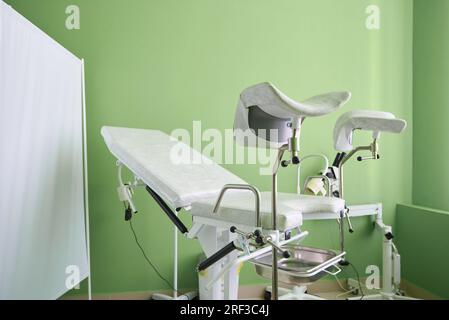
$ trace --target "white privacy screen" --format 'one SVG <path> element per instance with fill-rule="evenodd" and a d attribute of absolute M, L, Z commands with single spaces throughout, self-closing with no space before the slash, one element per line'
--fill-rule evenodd
<path fill-rule="evenodd" d="M 0 185 L 0 299 L 56 299 L 68 290 L 67 285 L 73 284 L 79 269 L 79 281 L 88 275 L 84 219 L 82 97 L 82 62 L 7 5 L 0 0 Z"/>

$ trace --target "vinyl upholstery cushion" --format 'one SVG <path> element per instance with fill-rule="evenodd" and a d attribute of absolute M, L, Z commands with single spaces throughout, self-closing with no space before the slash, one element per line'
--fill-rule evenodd
<path fill-rule="evenodd" d="M 101 133 L 111 153 L 136 175 L 159 195 L 173 208 L 182 208 L 190 206 L 194 202 L 209 197 L 216 197 L 225 184 L 246 184 L 246 182 L 185 144 L 160 131 L 154 130 L 112 127 L 103 127 Z"/>
<path fill-rule="evenodd" d="M 255 200 L 252 192 L 245 190 L 229 190 L 224 197 L 219 211 L 216 215 L 212 212 L 219 193 L 225 184 L 247 184 L 246 182 L 185 144 L 178 141 L 163 132 L 155 130 L 109 127 L 103 127 L 101 132 L 111 153 L 145 183 L 164 199 L 173 208 L 184 208 L 191 207 L 191 214 L 225 221 L 237 224 L 256 225 L 255 216 Z M 344 200 L 335 198 L 278 193 L 277 224 L 279 230 L 288 230 L 302 225 L 302 213 L 325 212 L 340 212 L 344 207 Z M 271 228 L 271 192 L 261 192 L 261 210 L 262 224 L 264 228 Z M 173 153 L 186 155 L 197 160 L 188 162 L 179 161 L 179 157 L 173 155 Z"/>
<path fill-rule="evenodd" d="M 327 197 L 312 196 L 283 193 L 278 193 L 277 218 L 277 228 L 280 230 L 288 230 L 302 225 L 302 213 L 335 213 L 337 217 L 339 212 L 344 209 L 345 203 L 342 199 Z M 216 214 L 213 213 L 213 209 L 216 202 L 216 198 L 206 198 L 193 203 L 191 213 L 195 216 L 200 216 L 245 225 L 256 225 L 255 212 L 255 204 L 254 195 L 249 191 L 235 191 L 231 190 L 226 193 Z M 262 192 L 260 208 L 262 224 L 262 228 L 271 229 L 271 192 Z"/>
<path fill-rule="evenodd" d="M 353 148 L 353 134 L 354 130 L 361 130 L 377 132 L 401 133 L 406 128 L 407 122 L 401 119 L 397 119 L 392 113 L 373 110 L 353 110 L 343 114 L 337 121 L 334 130 L 334 146 L 337 151 L 350 152 Z"/>

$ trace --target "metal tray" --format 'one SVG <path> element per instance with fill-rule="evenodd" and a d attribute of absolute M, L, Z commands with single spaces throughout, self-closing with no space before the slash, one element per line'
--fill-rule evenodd
<path fill-rule="evenodd" d="M 316 248 L 294 245 L 286 245 L 281 248 L 290 251 L 291 258 L 284 258 L 278 253 L 278 278 L 280 282 L 296 285 L 311 283 L 316 281 L 328 274 L 335 275 L 341 271 L 336 264 L 345 256 L 345 252 L 340 253 L 332 250 L 325 250 Z M 255 265 L 256 273 L 263 277 L 271 279 L 272 273 L 272 253 L 270 252 L 248 261 Z M 332 268 L 336 270 L 334 273 L 329 270 Z"/>

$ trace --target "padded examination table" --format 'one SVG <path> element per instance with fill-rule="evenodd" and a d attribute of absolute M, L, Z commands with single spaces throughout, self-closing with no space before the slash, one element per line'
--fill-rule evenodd
<path fill-rule="evenodd" d="M 227 184 L 247 184 L 246 182 L 185 144 L 160 131 L 152 130 L 111 127 L 103 127 L 101 132 L 111 153 L 146 184 L 168 203 L 172 208 L 189 208 L 192 215 L 210 218 L 237 224 L 250 225 L 255 225 L 254 196 L 250 191 L 244 190 L 238 191 L 230 190 L 225 194 L 219 210 L 217 214 L 212 213 L 213 207 L 222 188 Z M 337 214 L 344 208 L 344 201 L 336 198 L 298 195 L 294 194 L 278 193 L 278 229 L 283 230 L 292 229 L 302 224 L 302 213 L 325 212 L 333 212 Z M 271 192 L 262 192 L 260 207 L 263 227 L 269 228 L 271 224 Z M 179 154 L 196 159 L 197 163 L 180 161 Z"/>
<path fill-rule="evenodd" d="M 111 153 L 169 204 L 173 208 L 183 208 L 191 206 L 193 202 L 209 197 L 216 197 L 225 184 L 246 184 L 246 182 L 185 144 L 160 131 L 154 130 L 108 127 L 103 127 L 101 132 Z M 178 155 L 190 155 L 191 159 L 196 159 L 197 163 L 188 160 L 181 164 Z"/>

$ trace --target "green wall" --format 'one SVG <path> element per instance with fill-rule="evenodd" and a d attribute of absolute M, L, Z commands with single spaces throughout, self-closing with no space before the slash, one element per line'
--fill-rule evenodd
<path fill-rule="evenodd" d="M 404 277 L 413 283 L 443 298 L 449 299 L 449 282 L 446 271 L 449 267 L 449 262 L 447 230 L 449 230 L 449 198 L 446 184 L 449 178 L 449 169 L 446 163 L 449 153 L 449 144 L 445 141 L 449 134 L 449 127 L 446 122 L 449 117 L 449 62 L 447 58 L 449 54 L 449 40 L 447 36 L 449 29 L 449 0 L 414 0 L 414 39 L 413 75 L 414 79 L 413 90 L 413 121 L 414 125 L 413 136 L 413 197 L 412 204 L 399 206 L 397 220 L 398 246 L 402 256 Z"/>
<path fill-rule="evenodd" d="M 410 123 L 404 135 L 384 135 L 381 141 L 381 161 L 348 164 L 346 168 L 346 198 L 351 204 L 383 201 L 386 221 L 393 224 L 396 202 L 411 202 L 412 112 L 412 2 L 408 0 L 219 0 L 151 0 L 120 1 L 116 0 L 38 0 L 6 0 L 17 10 L 71 51 L 86 60 L 86 68 L 92 273 L 93 291 L 97 293 L 166 289 L 166 285 L 147 266 L 135 244 L 127 224 L 123 220 L 123 209 L 116 197 L 116 163 L 101 140 L 100 129 L 103 125 L 125 126 L 158 129 L 168 132 L 176 128 L 192 128 L 192 120 L 201 120 L 203 128 L 232 128 L 234 111 L 239 94 L 244 87 L 263 81 L 271 81 L 293 98 L 300 99 L 328 91 L 349 90 L 354 94 L 351 102 L 339 111 L 327 117 L 307 120 L 302 133 L 302 153 L 321 152 L 333 159 L 332 134 L 334 122 L 342 113 L 355 108 L 379 109 L 392 112 Z M 135 227 L 147 252 L 165 276 L 171 278 L 172 227 L 166 218 L 143 191 L 135 198 L 141 212 L 134 219 Z M 349 259 L 363 272 L 367 264 L 380 264 L 380 238 L 374 231 L 368 217 L 355 220 L 356 234 L 348 236 Z M 196 287 L 197 280 L 194 269 L 200 249 L 196 241 L 180 239 L 180 288 Z M 338 240 L 336 222 L 306 222 L 304 229 L 311 232 L 307 244 L 337 248 Z M 259 177 L 256 165 L 226 165 L 228 169 L 264 190 L 270 189 L 270 177 Z M 70 4 L 78 4 L 81 11 L 81 30 L 65 30 L 65 7 Z M 377 3 L 381 10 L 381 30 L 368 30 L 365 26 L 366 6 Z M 248 265 L 242 270 L 242 284 L 261 281 Z M 292 183 L 286 181 L 294 172 L 287 170 L 281 174 L 281 191 L 293 191 Z M 369 142 L 370 138 L 368 134 L 357 137 L 359 143 Z M 189 222 L 188 214 L 181 214 L 183 220 Z M 319 168 L 310 166 L 309 171 Z"/>
<path fill-rule="evenodd" d="M 447 36 L 449 31 L 449 0 L 435 0 L 431 1 L 415 0 L 414 21 L 414 112 L 413 153 L 413 204 L 449 211 L 449 198 L 447 194 L 447 183 L 449 176 L 449 167 L 445 162 L 449 155 L 449 144 L 446 139 L 449 135 L 449 92 L 447 88 L 449 84 L 449 40 Z"/>
<path fill-rule="evenodd" d="M 447 230 L 449 230 L 449 212 L 414 206 L 398 205 L 397 218 L 397 245 L 401 254 L 402 266 L 402 277 L 416 285 L 442 298 L 449 299 L 449 278 L 446 273 L 449 268 L 449 260 L 447 248 L 449 247 L 449 237 L 447 237 Z"/>

